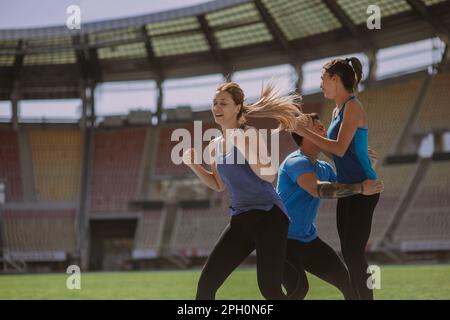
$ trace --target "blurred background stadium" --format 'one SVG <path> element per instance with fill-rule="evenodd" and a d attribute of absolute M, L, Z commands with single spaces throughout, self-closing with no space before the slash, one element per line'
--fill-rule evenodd
<path fill-rule="evenodd" d="M 168 269 L 187 269 L 201 265 L 228 221 L 228 195 L 215 193 L 203 186 L 187 167 L 173 164 L 170 157 L 172 147 L 171 134 L 175 128 L 185 128 L 193 132 L 193 120 L 203 120 L 203 130 L 214 127 L 209 102 L 217 85 L 228 77 L 241 84 L 251 101 L 257 98 L 262 82 L 273 79 L 286 91 L 298 91 L 304 95 L 304 111 L 320 113 L 324 124 L 330 124 L 332 106 L 318 90 L 322 64 L 332 57 L 356 55 L 365 64 L 365 77 L 359 95 L 368 113 L 371 145 L 379 154 L 378 171 L 386 186 L 375 213 L 371 237 L 367 249 L 370 261 L 377 264 L 450 263 L 450 0 L 219 0 L 148 14 L 83 23 L 80 30 L 69 30 L 65 25 L 0 30 L 0 272 L 13 273 L 64 271 L 70 263 L 80 265 L 83 271 L 110 271 Z M 339 251 L 334 201 L 323 201 L 316 221 L 320 236 Z M 376 3 L 381 9 L 381 30 L 368 30 L 366 7 Z M 281 134 L 280 160 L 296 148 L 288 136 Z M 251 123 L 260 128 L 276 128 L 270 120 Z"/>

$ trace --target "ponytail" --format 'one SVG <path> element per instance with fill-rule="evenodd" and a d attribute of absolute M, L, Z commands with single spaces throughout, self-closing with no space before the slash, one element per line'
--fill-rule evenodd
<path fill-rule="evenodd" d="M 363 69 L 361 61 L 357 58 L 355 57 L 350 57 L 349 60 L 353 69 L 355 73 L 355 84 L 353 89 L 355 89 L 352 91 L 356 91 L 359 84 L 362 78 L 363 73 Z"/>

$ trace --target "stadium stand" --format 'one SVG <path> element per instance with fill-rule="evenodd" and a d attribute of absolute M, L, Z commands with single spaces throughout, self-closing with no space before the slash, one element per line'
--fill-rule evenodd
<path fill-rule="evenodd" d="M 21 179 L 20 156 L 17 133 L 8 129 L 0 129 L 0 179 L 4 180 L 6 187 L 6 201 L 12 202 L 21 200 L 23 195 L 22 192 L 22 183 Z"/>
<path fill-rule="evenodd" d="M 222 210 L 213 210 L 209 208 L 204 209 L 180 209 L 179 213 L 179 219 L 176 226 L 172 248 L 178 255 L 191 257 L 206 256 L 210 253 L 215 243 L 227 224 L 229 220 L 227 213 Z"/>
<path fill-rule="evenodd" d="M 160 252 L 163 228 L 165 214 L 165 210 L 148 210 L 143 212 L 142 212 L 138 222 L 134 242 L 134 247 L 132 255 L 133 259 L 140 259 L 157 258 Z"/>
<path fill-rule="evenodd" d="M 388 226 L 402 198 L 404 192 L 411 181 L 416 165 L 417 164 L 398 164 L 400 165 L 382 166 L 376 169 L 380 180 L 383 180 L 385 187 L 384 192 L 382 193 L 373 217 L 371 236 L 368 245 L 368 250 L 375 243 L 380 240 L 383 235 L 383 233 Z"/>
<path fill-rule="evenodd" d="M 436 20 L 442 31 L 450 26 L 450 0 L 384 1 L 379 3 L 383 13 L 383 28 L 377 32 L 365 28 L 367 1 L 319 1 L 312 7 L 303 0 L 220 0 L 168 12 L 83 24 L 83 31 L 68 30 L 66 26 L 8 30 L 0 30 L 0 100 L 11 100 L 11 123 L 0 125 L 0 181 L 6 183 L 6 205 L 0 208 L 3 254 L 11 259 L 30 261 L 60 261 L 79 254 L 81 264 L 88 266 L 91 258 L 84 250 L 94 243 L 88 235 L 93 221 L 108 222 L 112 216 L 128 215 L 131 221 L 123 248 L 133 248 L 124 255 L 137 259 L 151 259 L 164 256 L 167 238 L 172 254 L 188 257 L 203 257 L 208 254 L 228 221 L 226 193 L 218 194 L 207 190 L 184 164 L 176 165 L 171 161 L 171 150 L 178 142 L 170 140 L 174 129 L 183 128 L 193 135 L 193 120 L 203 120 L 203 131 L 215 127 L 209 110 L 198 112 L 185 105 L 174 109 L 166 108 L 164 96 L 167 80 L 223 74 L 230 77 L 241 71 L 290 64 L 298 75 L 297 88 L 308 77 L 303 70 L 307 63 L 330 57 L 365 52 L 371 66 L 384 64 L 381 51 L 402 44 L 412 44 L 425 40 L 436 43 Z M 366 89 L 359 94 L 369 120 L 370 146 L 379 153 L 378 173 L 386 185 L 375 213 L 368 252 L 381 237 L 392 221 L 398 222 L 389 237 L 402 250 L 450 250 L 449 241 L 450 194 L 449 161 L 432 162 L 418 184 L 417 196 L 404 197 L 405 192 L 413 186 L 410 182 L 423 176 L 417 174 L 420 162 L 388 165 L 383 162 L 390 156 L 411 156 L 396 149 L 400 142 L 414 140 L 425 131 L 449 130 L 450 73 L 431 74 L 448 68 L 448 46 L 440 62 L 418 67 L 423 75 L 394 76 L 377 82 L 376 68 L 372 68 L 363 84 Z M 125 115 L 105 116 L 103 124 L 98 125 L 95 110 L 95 86 L 103 83 L 135 80 L 155 81 L 157 96 L 155 113 L 141 110 Z M 30 125 L 20 119 L 19 101 L 40 99 L 80 99 L 82 103 L 80 126 L 44 123 Z M 335 249 L 340 249 L 336 226 L 335 201 L 323 201 L 317 220 L 319 235 Z M 304 112 L 320 112 L 323 124 L 330 124 L 332 106 L 319 93 L 305 97 Z M 287 133 L 281 133 L 279 155 L 280 162 L 291 152 L 297 148 Z M 146 203 L 154 200 L 165 202 L 160 209 L 133 208 L 129 202 Z M 276 124 L 268 120 L 251 120 L 250 124 L 260 128 L 274 129 Z M 203 207 L 187 206 L 181 202 L 209 202 Z M 124 229 L 121 218 L 110 223 Z M 400 204 L 407 205 L 405 211 L 396 212 Z M 110 255 L 106 255 L 113 260 L 124 252 Z"/>
<path fill-rule="evenodd" d="M 6 209 L 2 212 L 3 242 L 3 252 L 6 257 L 11 259 L 34 262 L 39 261 L 64 261 L 71 255 L 76 255 L 75 209 L 48 209 Z"/>
<path fill-rule="evenodd" d="M 418 191 L 409 208 L 402 220 L 399 227 L 394 236 L 394 242 L 408 250 L 422 250 L 427 249 L 429 250 L 450 249 L 450 183 L 450 177 L 448 174 L 450 171 L 450 161 L 444 161 L 432 163 L 419 187 Z M 413 242 L 417 246 L 410 246 Z"/>
<path fill-rule="evenodd" d="M 83 136 L 81 130 L 69 128 L 33 128 L 28 131 L 30 144 L 31 144 L 33 169 L 35 185 L 36 199 L 43 202 L 54 201 L 77 201 L 79 194 L 82 157 L 82 146 Z"/>
<path fill-rule="evenodd" d="M 426 96 L 423 107 L 419 115 L 417 124 L 418 128 L 427 131 L 431 129 L 443 129 L 450 130 L 450 110 L 449 106 L 450 96 L 450 73 L 444 73 L 435 75 L 431 83 L 430 88 Z"/>
<path fill-rule="evenodd" d="M 184 257 L 204 257 L 208 255 L 217 241 L 220 235 L 228 223 L 230 219 L 228 211 L 228 191 L 215 195 L 207 208 L 184 208 L 180 207 L 177 212 L 174 229 L 170 243 L 171 253 Z"/>
<path fill-rule="evenodd" d="M 145 138 L 147 128 L 143 127 L 127 127 L 115 129 L 96 129 L 94 133 L 94 139 L 93 162 L 91 176 L 91 213 L 106 212 L 128 212 L 128 202 L 135 199 L 137 191 L 140 171 L 142 162 Z"/>

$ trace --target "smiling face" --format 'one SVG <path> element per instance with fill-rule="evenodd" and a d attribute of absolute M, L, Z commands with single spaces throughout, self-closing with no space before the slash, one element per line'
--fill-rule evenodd
<path fill-rule="evenodd" d="M 221 124 L 230 123 L 237 120 L 237 116 L 241 107 L 241 104 L 237 105 L 234 101 L 230 93 L 223 91 L 217 91 L 213 100 L 212 111 L 214 118 L 216 123 Z"/>

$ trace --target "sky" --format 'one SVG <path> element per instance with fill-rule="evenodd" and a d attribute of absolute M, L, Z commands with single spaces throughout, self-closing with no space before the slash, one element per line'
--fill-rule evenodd
<path fill-rule="evenodd" d="M 67 18 L 66 7 L 75 4 L 81 8 L 81 23 L 146 14 L 195 5 L 207 2 L 202 0 L 17 0 L 0 0 L 0 29 L 41 27 L 57 25 L 64 25 Z M 100 116 L 115 114 L 126 114 L 133 109 L 155 110 L 156 100 L 155 84 L 151 81 L 100 84 L 96 90 L 96 113 Z M 194 108 L 208 108 L 215 88 L 222 82 L 223 78 L 219 74 L 202 77 L 185 79 L 167 80 L 164 84 L 164 107 L 168 108 L 180 105 L 190 105 Z M 380 51 L 378 75 L 381 78 L 388 74 L 413 69 L 420 65 L 427 65 L 437 58 L 432 49 L 437 41 L 428 40 L 404 46 Z M 266 68 L 234 73 L 233 80 L 241 84 L 248 98 L 257 97 L 264 81 L 274 80 L 282 91 L 292 91 L 296 75 L 290 65 L 283 65 Z M 20 112 L 19 116 L 23 119 L 31 119 L 54 118 L 59 119 L 80 117 L 80 100 L 68 100 L 44 101 L 23 101 L 19 103 Z M 321 67 L 329 58 L 304 64 L 304 74 L 303 93 L 317 91 L 320 81 Z M 11 115 L 10 102 L 0 101 L 0 118 L 9 118 Z M 353 53 L 357 56 L 365 61 L 363 54 Z"/>
<path fill-rule="evenodd" d="M 200 0 L 0 0 L 0 29 L 12 29 L 21 28 L 42 27 L 56 25 L 64 25 L 68 16 L 65 9 L 71 5 L 78 5 L 81 10 L 81 16 L 82 22 L 91 22 L 108 19 L 134 16 L 191 6 L 210 1 Z"/>

